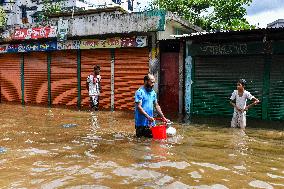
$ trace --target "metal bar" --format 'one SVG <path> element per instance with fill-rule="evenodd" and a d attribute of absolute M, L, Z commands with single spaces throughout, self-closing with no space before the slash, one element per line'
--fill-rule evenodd
<path fill-rule="evenodd" d="M 190 101 L 190 113 L 192 116 L 193 112 L 194 101 L 194 97 L 193 93 L 194 95 L 195 81 L 196 83 L 195 78 L 195 73 L 196 61 L 195 57 L 192 57 L 191 66 L 191 78 L 189 79 L 192 79 L 188 82 L 190 82 L 190 87 L 191 91 L 190 96 L 191 100 Z"/>
<path fill-rule="evenodd" d="M 21 102 L 23 106 L 25 104 L 24 93 L 24 53 L 22 53 L 21 56 L 21 89 L 22 97 Z"/>
<path fill-rule="evenodd" d="M 114 74 L 115 58 L 115 49 L 110 49 L 111 57 L 111 111 L 114 111 L 115 106 L 114 105 L 114 93 L 115 95 L 114 90 Z"/>
<path fill-rule="evenodd" d="M 78 94 L 77 105 L 78 109 L 81 109 L 81 51 L 79 48 L 77 51 L 77 86 Z"/>
<path fill-rule="evenodd" d="M 49 51 L 47 54 L 47 72 L 48 76 L 47 74 L 48 78 L 48 105 L 50 108 L 52 103 L 51 100 L 51 54 Z"/>
<path fill-rule="evenodd" d="M 185 122 L 189 122 L 190 120 L 190 116 L 192 108 L 192 82 L 192 66 L 193 60 L 191 56 L 189 51 L 190 43 L 187 42 L 186 44 L 185 61 L 185 86 L 184 103 L 185 113 L 184 120 Z"/>

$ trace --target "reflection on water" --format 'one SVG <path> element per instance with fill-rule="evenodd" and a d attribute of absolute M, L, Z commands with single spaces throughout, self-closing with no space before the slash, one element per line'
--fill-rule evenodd
<path fill-rule="evenodd" d="M 212 128 L 207 125 L 174 125 L 177 129 L 177 136 L 170 138 L 166 141 L 154 141 L 150 139 L 138 139 L 134 137 L 133 113 L 117 112 L 97 112 L 75 111 L 63 109 L 51 109 L 39 107 L 24 107 L 12 105 L 0 104 L 0 188 L 67 188 L 71 189 L 86 188 L 203 188 L 284 188 L 284 131 L 254 129 L 248 128 L 244 131 L 237 129 L 227 128 L 216 127 Z"/>

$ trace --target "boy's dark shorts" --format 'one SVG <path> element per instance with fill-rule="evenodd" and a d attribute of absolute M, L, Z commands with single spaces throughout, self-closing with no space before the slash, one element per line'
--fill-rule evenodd
<path fill-rule="evenodd" d="M 136 137 L 140 137 L 138 138 L 142 137 L 153 138 L 152 133 L 152 131 L 151 131 L 149 126 L 135 126 L 136 132 Z"/>
<path fill-rule="evenodd" d="M 99 96 L 94 96 L 96 97 L 90 97 L 90 108 L 96 110 L 97 111 L 99 107 Z"/>

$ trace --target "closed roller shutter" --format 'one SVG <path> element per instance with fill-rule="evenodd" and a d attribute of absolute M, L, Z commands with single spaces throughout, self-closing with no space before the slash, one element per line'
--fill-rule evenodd
<path fill-rule="evenodd" d="M 217 115 L 221 116 L 228 115 L 232 115 L 233 109 L 228 102 L 232 92 L 236 89 L 236 81 L 240 78 L 245 78 L 247 82 L 246 90 L 261 100 L 262 94 L 263 76 L 264 62 L 262 56 L 252 56 L 234 57 L 230 56 L 226 57 L 222 56 L 223 57 L 196 57 L 195 62 L 195 73 L 193 93 L 193 114 L 198 115 Z M 248 111 L 248 116 L 257 118 L 261 118 L 261 105 L 254 107 Z"/>
<path fill-rule="evenodd" d="M 67 106 L 76 106 L 77 104 L 78 89 L 77 88 L 77 52 L 75 51 L 57 51 L 51 53 L 51 99 L 52 105 Z"/>
<path fill-rule="evenodd" d="M 144 82 L 143 81 L 144 76 L 148 73 L 149 69 L 149 54 L 147 48 L 139 48 L 134 49 L 116 49 L 115 52 L 115 109 L 120 110 L 134 110 L 134 98 L 135 92 L 138 88 L 142 86 Z"/>
<path fill-rule="evenodd" d="M 20 61 L 21 57 L 20 54 L 0 54 L 0 79 L 1 97 L 1 101 L 4 102 L 13 102 L 20 103 L 21 101 L 21 78 L 20 74 L 21 70 Z"/>
<path fill-rule="evenodd" d="M 268 109 L 269 118 L 273 120 L 284 120 L 284 55 L 274 55 L 272 61 L 270 77 L 270 83 L 269 104 L 269 111 Z"/>
<path fill-rule="evenodd" d="M 110 95 L 111 87 L 111 54 L 109 49 L 99 49 L 97 50 L 82 50 L 81 53 L 81 89 L 82 87 L 81 93 L 82 97 L 81 95 L 82 102 L 81 103 L 83 107 L 88 108 L 89 106 L 89 97 L 88 92 L 86 88 L 86 80 L 88 76 L 89 75 L 93 73 L 93 69 L 95 65 L 100 65 L 101 69 L 100 76 L 101 74 L 102 80 L 101 84 L 102 88 L 102 92 L 100 98 L 100 108 L 109 110 L 110 108 L 110 99 L 111 93 Z"/>
<path fill-rule="evenodd" d="M 25 104 L 42 104 L 46 105 L 48 100 L 48 92 L 47 65 L 47 54 L 44 52 L 31 52 L 33 53 L 28 53 L 24 54 L 24 88 Z"/>

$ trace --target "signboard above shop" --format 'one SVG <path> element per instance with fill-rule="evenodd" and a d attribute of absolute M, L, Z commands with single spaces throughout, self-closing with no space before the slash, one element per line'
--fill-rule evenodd
<path fill-rule="evenodd" d="M 53 26 L 49 26 L 51 27 L 43 27 L 33 28 L 19 29 L 15 29 L 13 35 L 12 34 L 12 39 L 17 40 L 36 39 L 45 38 L 56 37 L 57 35 L 57 27 Z"/>
<path fill-rule="evenodd" d="M 15 44 L 6 44 L 0 45 L 0 53 L 13 53 L 22 52 L 43 51 L 52 51 L 61 50 L 84 49 L 90 49 L 113 48 L 121 48 L 132 47 L 137 48 L 146 47 L 147 45 L 147 36 L 138 36 L 134 37 L 119 37 L 103 39 L 88 39 L 76 40 L 58 41 L 36 42 L 23 43 Z"/>

